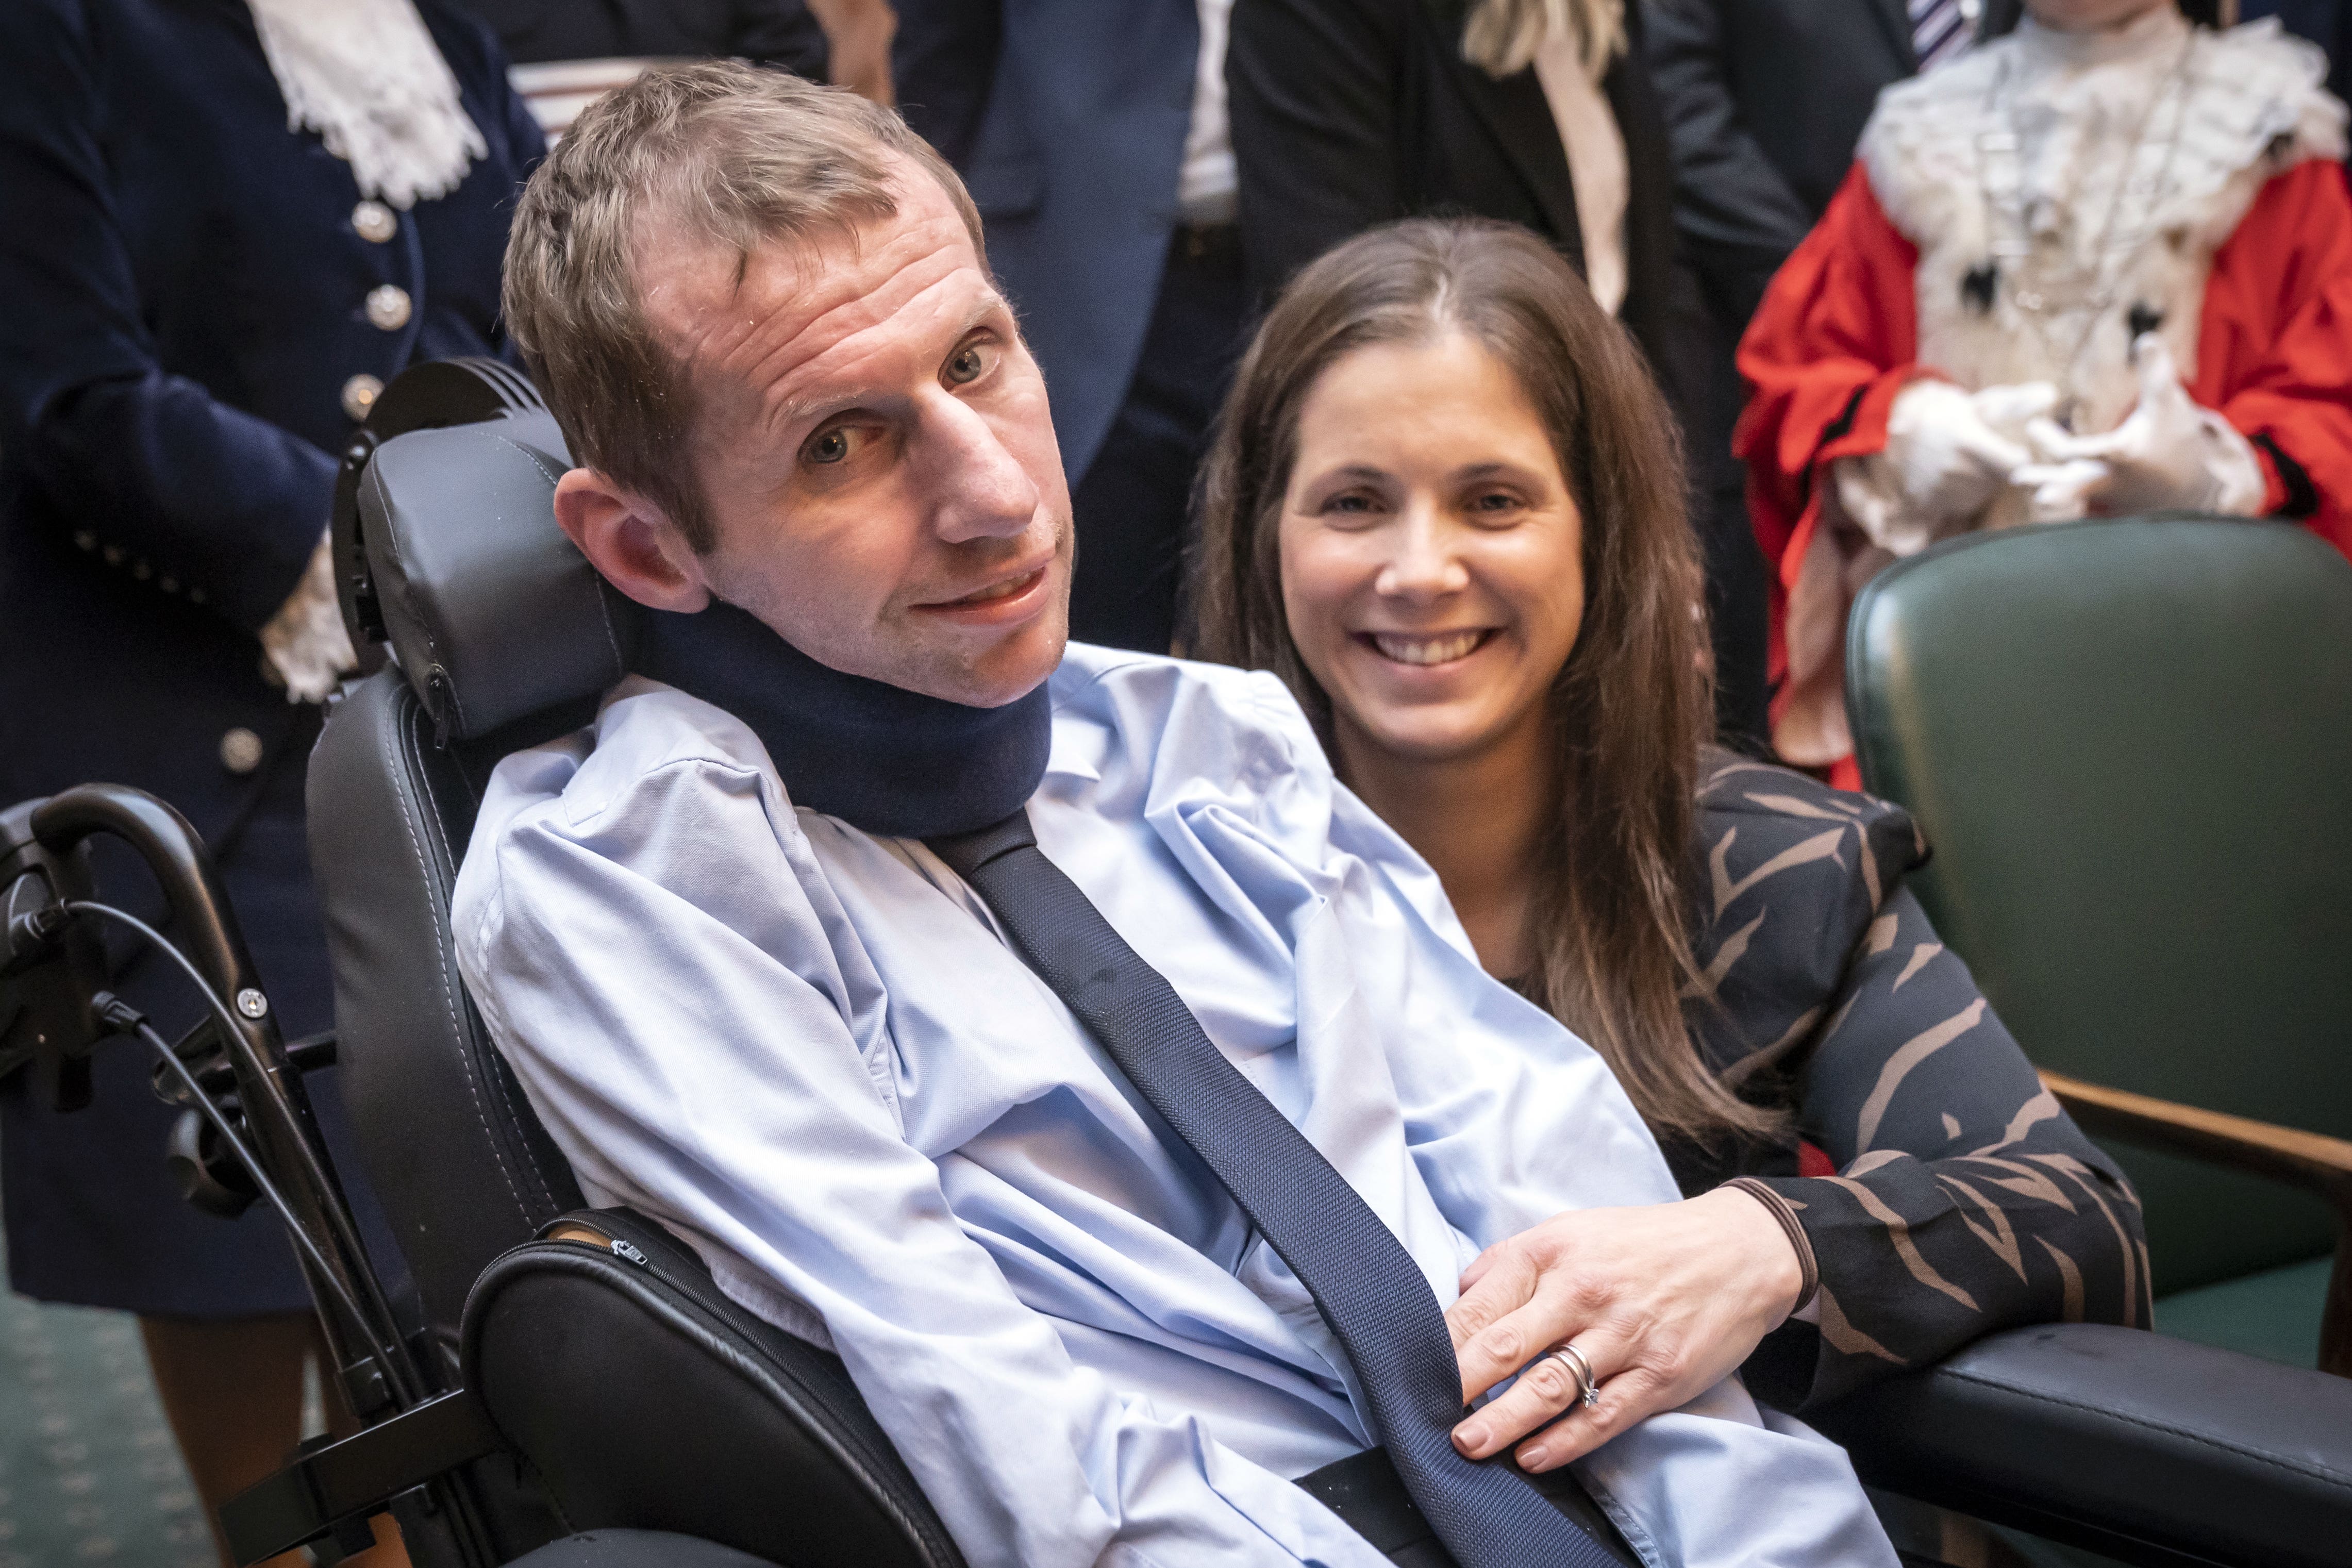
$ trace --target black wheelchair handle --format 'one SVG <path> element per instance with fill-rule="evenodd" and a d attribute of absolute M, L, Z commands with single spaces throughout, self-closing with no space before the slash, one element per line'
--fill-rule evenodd
<path fill-rule="evenodd" d="M 118 784 L 87 784 L 66 790 L 34 807 L 30 824 L 37 840 L 54 854 L 62 857 L 96 833 L 116 837 L 138 852 L 157 879 L 177 925 L 176 942 L 239 1015 L 240 1025 L 256 1045 L 277 1038 L 277 1029 L 235 919 L 196 830 L 173 805 L 143 791 Z M 263 999 L 260 1016 L 247 1012 L 247 992 Z"/>
<path fill-rule="evenodd" d="M 223 1005 L 218 1021 L 236 1035 L 224 1042 L 248 1131 L 264 1166 L 276 1173 L 289 1209 L 334 1277 L 331 1282 L 313 1281 L 313 1293 L 353 1412 L 366 1418 L 390 1405 L 408 1406 L 425 1395 L 426 1381 L 403 1342 L 396 1318 L 373 1273 L 339 1182 L 326 1161 L 301 1070 L 289 1059 L 271 1005 L 246 947 L 233 910 L 199 834 L 178 809 L 142 790 L 117 784 L 89 784 L 68 789 L 33 807 L 28 826 L 42 847 L 61 860 L 93 835 L 110 836 L 133 849 L 155 875 L 175 924 L 174 942 Z M 333 1304 L 338 1300 L 352 1302 L 370 1321 L 352 1321 Z"/>

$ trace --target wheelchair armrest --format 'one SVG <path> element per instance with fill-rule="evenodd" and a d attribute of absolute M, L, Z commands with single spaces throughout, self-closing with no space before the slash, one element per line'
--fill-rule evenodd
<path fill-rule="evenodd" d="M 2352 1532 L 2352 1381 L 2134 1330 L 2104 1325 L 2060 1324 L 2010 1331 L 1969 1346 L 1930 1370 L 1893 1379 L 1807 1416 L 1820 1430 L 1847 1447 L 1863 1480 L 1882 1489 L 2148 1567 L 2301 1568 L 2340 1564 Z"/>

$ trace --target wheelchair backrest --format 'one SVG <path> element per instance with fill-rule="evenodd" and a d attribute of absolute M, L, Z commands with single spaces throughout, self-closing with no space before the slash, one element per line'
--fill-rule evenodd
<path fill-rule="evenodd" d="M 457 972 L 448 902 L 488 773 L 500 756 L 581 726 L 626 664 L 629 616 L 553 522 L 551 492 L 571 461 L 562 433 L 530 391 L 502 366 L 467 366 L 462 374 L 394 383 L 347 465 L 334 542 L 356 644 L 388 642 L 395 659 L 350 689 L 331 714 L 310 766 L 309 829 L 333 968 L 342 1080 L 363 1157 L 417 1285 L 427 1329 L 452 1348 L 467 1290 L 490 1260 L 583 1201 L 573 1176 L 491 1043 Z M 495 377 L 498 408 L 485 419 L 478 384 Z"/>

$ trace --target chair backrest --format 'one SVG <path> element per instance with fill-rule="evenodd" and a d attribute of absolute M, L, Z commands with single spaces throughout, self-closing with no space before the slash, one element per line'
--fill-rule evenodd
<path fill-rule="evenodd" d="M 1859 595 L 1848 628 L 1848 701 L 1864 780 L 1914 812 L 1935 852 L 1915 885 L 1932 915 L 2037 1064 L 2112 1086 L 2340 1136 L 2352 1136 L 2352 564 L 2305 531 L 2268 521 L 2165 517 L 2091 521 L 1964 537 L 1889 567 Z M 2162 1156 L 2119 1151 L 2145 1201 L 2158 1293 L 2326 1252 L 2334 1237 L 2325 1208 L 2298 1193 Z"/>
<path fill-rule="evenodd" d="M 345 528 L 383 634 L 398 661 L 353 686 L 332 710 L 310 763 L 308 816 L 335 983 L 342 1080 L 363 1156 L 417 1284 L 428 1328 L 451 1347 L 467 1292 L 483 1268 L 555 1215 L 583 1205 L 576 1183 L 488 1037 L 457 973 L 447 906 L 488 771 L 505 752 L 577 727 L 597 691 L 622 673 L 622 654 L 609 644 L 594 574 L 552 522 L 551 490 L 570 462 L 561 433 L 546 413 L 527 406 L 476 424 L 403 431 L 370 452 Z"/>

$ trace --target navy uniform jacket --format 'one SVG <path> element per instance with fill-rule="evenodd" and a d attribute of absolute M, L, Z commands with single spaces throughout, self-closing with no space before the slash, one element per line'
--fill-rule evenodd
<path fill-rule="evenodd" d="M 264 679 L 257 633 L 294 588 L 327 522 L 336 457 L 372 389 L 415 360 L 497 352 L 499 267 L 514 192 L 544 147 L 485 27 L 425 0 L 419 6 L 489 148 L 454 193 L 404 213 L 362 205 L 350 167 L 288 120 L 244 0 L 7 0 L 0 14 L 0 803 L 94 779 L 136 784 L 173 801 L 215 846 L 256 959 L 290 1037 L 329 1026 L 331 994 L 301 836 L 301 766 L 317 719 Z M 61 1299 L 201 1316 L 301 1304 L 282 1246 L 253 1215 L 233 1227 L 189 1215 L 162 1190 L 161 1127 L 145 1095 L 101 1083 L 99 1110 L 54 1125 L 28 1118 L 21 1092 L 0 1093 L 12 1277 L 18 1289 Z M 278 1294 L 246 1295 L 210 1264 L 220 1230 L 260 1231 Z M 198 1239 L 178 1252 L 170 1238 L 184 1215 Z M 100 1060 L 128 1074 L 131 1053 L 110 1049 Z"/>
<path fill-rule="evenodd" d="M 990 265 L 1019 313 L 1024 336 L 1046 376 L 1059 447 L 1072 489 L 1079 485 L 1128 395 L 1159 295 L 1163 264 L 1179 219 L 1178 185 L 1198 70 L 1199 21 L 1194 0 L 898 0 L 893 72 L 902 113 L 961 173 L 986 225 Z"/>

